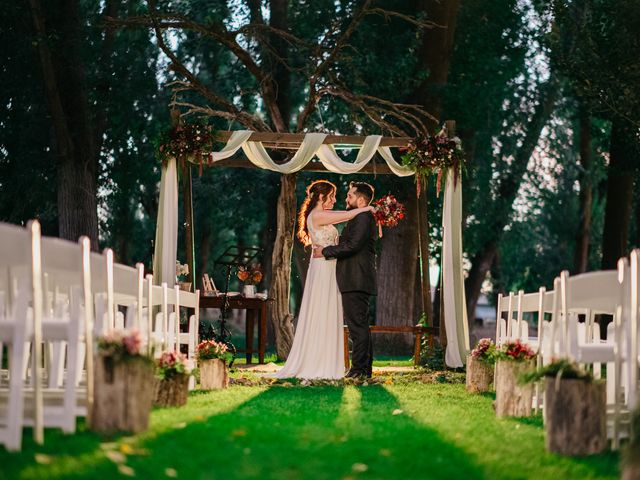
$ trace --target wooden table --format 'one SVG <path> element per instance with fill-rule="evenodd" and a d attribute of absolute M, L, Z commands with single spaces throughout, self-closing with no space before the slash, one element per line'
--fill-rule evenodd
<path fill-rule="evenodd" d="M 246 349 L 238 349 L 237 352 L 246 352 L 246 360 L 247 364 L 251 364 L 254 351 L 253 345 L 256 314 L 258 318 L 258 356 L 259 364 L 264 364 L 266 338 L 267 304 L 270 299 L 250 298 L 242 296 L 231 296 L 227 298 L 230 309 L 246 310 L 246 327 L 245 331 L 246 345 Z M 199 304 L 200 308 L 214 308 L 221 309 L 223 305 L 223 296 L 205 296 L 201 295 Z"/>

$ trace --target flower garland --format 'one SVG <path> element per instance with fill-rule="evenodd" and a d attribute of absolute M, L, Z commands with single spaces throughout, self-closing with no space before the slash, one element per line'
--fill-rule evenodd
<path fill-rule="evenodd" d="M 438 196 L 443 182 L 445 182 L 450 171 L 453 171 L 455 185 L 464 167 L 464 153 L 459 137 L 448 137 L 443 129 L 437 135 L 420 137 L 411 142 L 402 156 L 402 164 L 415 170 L 417 186 L 417 195 L 420 196 L 421 188 L 426 188 L 426 182 L 428 177 L 433 174 L 437 175 L 436 187 Z"/>
<path fill-rule="evenodd" d="M 185 165 L 185 160 L 191 158 L 195 163 L 199 163 L 200 167 L 200 175 L 202 171 L 203 160 L 211 153 L 215 139 L 215 133 L 208 125 L 204 124 L 195 123 L 175 126 L 161 137 L 158 148 L 158 153 L 164 163 L 170 158 L 177 158 L 181 163 L 183 169 Z"/>
<path fill-rule="evenodd" d="M 375 210 L 373 214 L 379 228 L 379 236 L 382 237 L 382 226 L 391 227 L 397 226 L 399 221 L 405 218 L 405 206 L 401 203 L 392 195 L 389 194 L 374 202 Z"/>

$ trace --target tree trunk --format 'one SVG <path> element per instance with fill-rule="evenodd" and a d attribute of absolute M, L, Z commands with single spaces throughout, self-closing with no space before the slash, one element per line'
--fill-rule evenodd
<path fill-rule="evenodd" d="M 202 280 L 204 273 L 207 273 L 207 266 L 209 259 L 211 247 L 212 232 L 210 226 L 207 222 L 201 222 L 199 229 L 198 228 L 200 235 L 198 267 L 196 285 L 199 285 L 200 290 L 204 291 Z"/>
<path fill-rule="evenodd" d="M 495 407 L 497 417 L 512 416 L 518 417 L 531 415 L 533 394 L 533 384 L 520 385 L 518 381 L 521 374 L 530 372 L 536 367 L 533 361 L 520 362 L 505 360 L 499 360 L 496 365 L 495 380 L 494 378 L 496 394 Z"/>
<path fill-rule="evenodd" d="M 622 120 L 617 119 L 613 121 L 611 136 L 610 159 L 608 168 L 607 191 L 602 249 L 603 253 L 602 264 L 602 269 L 615 269 L 618 259 L 626 254 L 632 203 L 634 171 L 637 167 L 638 157 L 634 139 L 636 132 Z"/>
<path fill-rule="evenodd" d="M 416 286 L 418 262 L 418 241 L 417 222 L 400 222 L 397 227 L 384 229 L 381 241 L 381 250 L 378 266 L 378 286 L 376 306 L 376 325 L 385 326 L 406 326 L 415 325 L 421 312 L 415 310 L 415 295 L 420 295 L 419 282 Z M 376 344 L 375 351 L 390 354 L 409 352 L 414 341 L 412 335 L 385 335 L 375 339 Z M 405 203 L 407 210 L 406 214 L 407 218 L 415 218 L 416 214 L 417 202 L 409 200 Z"/>
<path fill-rule="evenodd" d="M 459 6 L 459 0 L 418 0 L 416 7 L 417 14 L 422 14 L 439 26 L 422 31 L 422 42 L 417 54 L 418 60 L 418 74 L 428 71 L 428 75 L 411 96 L 410 103 L 416 103 L 422 105 L 432 115 L 441 121 L 442 106 L 444 90 L 448 79 Z M 430 239 L 428 234 L 429 228 L 427 214 L 427 199 L 425 191 L 418 210 L 420 215 L 415 216 L 416 234 L 421 230 L 423 234 L 418 241 L 418 246 L 421 256 L 421 262 L 428 264 L 422 269 L 423 281 L 422 287 L 430 286 L 430 281 L 428 277 L 429 247 Z M 439 313 L 434 315 L 434 308 L 429 293 L 422 301 L 425 314 L 432 325 L 436 319 L 441 324 Z M 439 129 L 438 120 L 428 125 L 431 130 Z M 441 336 L 445 334 L 445 329 L 441 327 Z"/>
<path fill-rule="evenodd" d="M 591 118 L 588 112 L 582 107 L 580 114 L 579 144 L 581 172 L 579 176 L 580 192 L 579 198 L 580 206 L 580 222 L 576 238 L 576 243 L 574 255 L 574 268 L 572 273 L 577 274 L 586 272 L 588 267 L 589 245 L 590 241 L 593 191 L 591 173 Z"/>
<path fill-rule="evenodd" d="M 296 213 L 296 198 L 295 194 L 296 182 L 296 174 L 281 175 L 281 191 L 278 199 L 276 240 L 273 250 L 272 263 L 273 267 L 270 291 L 270 297 L 274 299 L 270 311 L 271 322 L 274 328 L 277 357 L 283 360 L 287 358 L 293 341 L 294 334 L 292 321 L 293 317 L 289 309 L 290 291 L 291 261 Z"/>
<path fill-rule="evenodd" d="M 428 19 L 439 26 L 423 31 L 422 43 L 418 52 L 419 64 L 419 69 L 430 72 L 413 96 L 413 101 L 422 105 L 434 116 L 441 120 L 442 102 L 445 87 L 447 83 L 457 21 L 457 16 L 460 0 L 419 0 L 417 7 L 418 13 L 424 13 Z M 430 126 L 435 129 L 440 126 L 435 122 Z"/>
<path fill-rule="evenodd" d="M 546 377 L 544 381 L 544 406 L 546 438 L 545 442 L 547 451 L 564 455 L 590 455 L 602 452 L 607 446 L 606 417 L 606 392 L 604 383 L 589 382 L 581 379 L 561 379 L 557 381 L 555 377 Z"/>
<path fill-rule="evenodd" d="M 487 242 L 481 250 L 477 252 L 472 261 L 472 266 L 465 283 L 465 292 L 467 304 L 467 313 L 469 322 L 473 323 L 475 316 L 475 312 L 476 308 L 484 281 L 493 264 L 497 251 L 497 245 L 492 242 Z"/>
<path fill-rule="evenodd" d="M 546 84 L 541 86 L 540 100 L 526 128 L 526 132 L 519 147 L 514 151 L 501 151 L 501 156 L 513 155 L 513 160 L 510 169 L 501 176 L 497 189 L 498 193 L 488 216 L 490 223 L 487 236 L 482 247 L 473 259 L 471 272 L 465 283 L 468 317 L 471 322 L 475 315 L 475 310 L 482 285 L 497 253 L 499 244 L 503 234 L 505 226 L 509 223 L 513 206 L 531 155 L 538 143 L 541 132 L 554 108 L 559 84 L 551 77 Z M 510 150 L 510 146 L 502 147 Z"/>
<path fill-rule="evenodd" d="M 82 235 L 88 235 L 95 251 L 98 247 L 98 228 L 96 190 L 96 179 L 98 148 L 89 110 L 87 90 L 80 49 L 82 43 L 81 22 L 77 2 L 70 0 L 62 1 L 56 10 L 56 20 L 50 24 L 55 25 L 55 31 L 47 31 L 45 15 L 39 0 L 29 0 L 36 34 L 45 88 L 53 122 L 58 163 L 57 187 L 58 191 L 59 235 L 75 242 Z M 50 38 L 57 42 L 55 56 L 50 48 Z"/>
<path fill-rule="evenodd" d="M 494 365 L 476 358 L 468 354 L 466 364 L 466 390 L 472 393 L 480 393 L 489 392 L 494 379 Z"/>
<path fill-rule="evenodd" d="M 202 390 L 224 389 L 228 387 L 229 383 L 228 369 L 224 360 L 216 358 L 216 359 L 201 360 L 200 365 L 200 384 Z"/>

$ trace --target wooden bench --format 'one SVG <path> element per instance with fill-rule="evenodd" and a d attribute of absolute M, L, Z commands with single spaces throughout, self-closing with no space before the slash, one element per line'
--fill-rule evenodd
<path fill-rule="evenodd" d="M 421 349 L 422 336 L 426 334 L 429 348 L 433 348 L 434 336 L 438 336 L 439 332 L 438 328 L 434 327 L 428 327 L 420 325 L 413 326 L 369 326 L 371 334 L 384 333 L 409 333 L 414 335 L 414 366 L 419 365 Z M 349 348 L 348 342 L 349 336 L 348 326 L 344 325 L 344 357 L 346 370 L 350 367 Z"/>

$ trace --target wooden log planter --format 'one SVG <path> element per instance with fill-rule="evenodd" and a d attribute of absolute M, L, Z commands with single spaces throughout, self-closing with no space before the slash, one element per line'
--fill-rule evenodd
<path fill-rule="evenodd" d="M 564 455 L 592 455 L 603 451 L 607 446 L 606 421 L 606 392 L 604 383 L 572 378 L 563 378 L 557 379 L 553 376 L 546 376 L 544 382 L 544 399 L 545 411 L 546 447 L 548 451 Z"/>
<path fill-rule="evenodd" d="M 183 406 L 187 403 L 188 393 L 188 387 L 190 375 L 182 373 L 174 374 L 167 378 L 161 379 L 156 378 L 154 402 L 154 405 L 158 407 L 176 407 Z"/>
<path fill-rule="evenodd" d="M 94 400 L 90 424 L 92 430 L 102 433 L 112 433 L 121 431 L 135 433 L 142 432 L 148 428 L 149 416 L 153 401 L 154 391 L 154 366 L 152 361 L 145 357 L 131 358 L 120 360 L 108 355 L 98 354 L 95 361 L 94 392 Z"/>
<path fill-rule="evenodd" d="M 227 388 L 229 384 L 229 380 L 228 371 L 225 360 L 219 359 L 210 359 L 206 360 L 200 360 L 200 381 L 201 389 L 205 390 L 222 389 Z"/>
<path fill-rule="evenodd" d="M 518 417 L 531 416 L 533 395 L 534 388 L 532 384 L 520 384 L 519 379 L 522 374 L 532 372 L 536 366 L 533 360 L 523 361 L 499 360 L 496 364 L 495 383 L 496 394 L 495 409 L 497 417 L 504 417 L 513 416 Z"/>
<path fill-rule="evenodd" d="M 467 355 L 466 380 L 466 390 L 472 393 L 480 393 L 489 392 L 494 380 L 494 364 L 476 358 L 472 355 Z"/>

